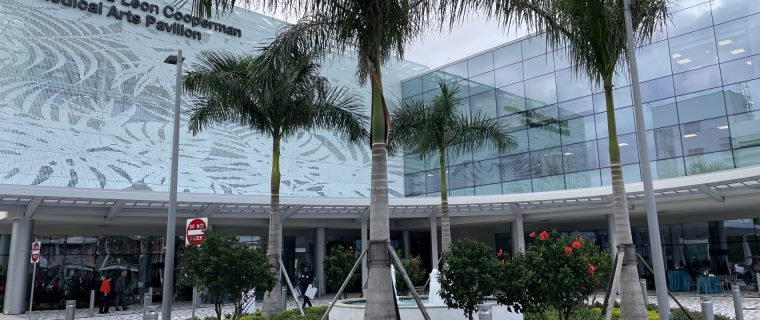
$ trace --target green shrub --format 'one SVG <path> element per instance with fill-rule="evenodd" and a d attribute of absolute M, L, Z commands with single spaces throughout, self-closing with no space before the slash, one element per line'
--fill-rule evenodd
<path fill-rule="evenodd" d="M 468 239 L 463 239 L 453 243 L 450 250 L 446 255 L 444 266 L 439 275 L 439 281 L 441 285 L 440 294 L 448 308 L 461 309 L 466 317 L 471 320 L 479 304 L 483 303 L 487 297 L 493 294 L 496 282 L 499 263 L 490 247 L 480 242 Z"/>
<path fill-rule="evenodd" d="M 332 249 L 329 255 L 325 257 L 323 262 L 324 268 L 324 275 L 327 287 L 335 291 L 339 290 L 352 268 L 358 258 L 355 253 L 346 248 L 338 246 Z M 359 272 L 355 272 L 348 284 L 347 288 L 353 286 L 359 281 Z M 344 291 L 344 297 L 348 293 Z"/>
<path fill-rule="evenodd" d="M 289 309 L 268 319 L 258 310 L 254 313 L 245 315 L 239 320 L 320 320 L 323 315 L 327 310 L 327 306 L 318 306 L 314 307 L 308 307 L 304 309 L 305 316 L 302 317 L 298 309 Z"/>
<path fill-rule="evenodd" d="M 422 268 L 420 257 L 413 257 L 410 259 L 401 259 L 401 262 L 409 277 L 412 282 L 415 286 L 421 285 L 425 279 L 426 273 L 426 269 Z M 396 286 L 398 295 L 407 295 L 410 291 L 398 270 L 396 270 Z"/>

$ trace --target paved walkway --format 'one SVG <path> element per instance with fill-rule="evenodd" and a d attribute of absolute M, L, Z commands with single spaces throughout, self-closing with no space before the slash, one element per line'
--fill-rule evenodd
<path fill-rule="evenodd" d="M 745 319 L 760 319 L 760 295 L 756 292 L 742 292 L 742 307 Z M 732 295 L 729 292 L 725 294 L 710 295 L 713 303 L 713 309 L 715 314 L 720 314 L 735 318 L 735 312 Z M 690 310 L 701 311 L 701 298 L 693 293 L 676 293 L 674 294 L 683 307 Z M 654 291 L 648 291 L 648 300 L 650 304 L 657 304 L 657 299 Z M 602 292 L 597 294 L 596 301 L 601 303 L 604 298 L 604 293 Z M 679 306 L 672 299 L 669 299 L 671 308 L 675 308 Z"/>

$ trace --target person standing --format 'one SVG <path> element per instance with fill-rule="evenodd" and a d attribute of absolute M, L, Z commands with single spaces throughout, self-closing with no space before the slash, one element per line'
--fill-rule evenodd
<path fill-rule="evenodd" d="M 127 270 L 122 271 L 116 280 L 114 288 L 114 291 L 116 295 L 116 300 L 115 305 L 116 311 L 125 310 L 129 310 L 126 306 L 125 299 L 125 294 L 127 282 L 126 283 Z"/>
<path fill-rule="evenodd" d="M 102 282 L 99 291 L 101 295 L 101 302 L 99 314 L 105 314 L 109 313 L 109 296 L 111 292 L 111 278 L 106 276 L 101 276 Z"/>
<path fill-rule="evenodd" d="M 311 272 L 310 266 L 304 264 L 302 267 L 302 271 L 299 276 L 298 281 L 298 287 L 304 300 L 302 307 L 304 309 L 308 303 L 309 308 L 313 306 L 309 298 L 306 294 L 306 292 L 309 287 L 313 282 L 314 278 Z"/>

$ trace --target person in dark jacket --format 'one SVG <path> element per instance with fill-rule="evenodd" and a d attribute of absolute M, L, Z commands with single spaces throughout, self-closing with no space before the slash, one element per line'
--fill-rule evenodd
<path fill-rule="evenodd" d="M 125 295 L 127 283 L 126 281 L 127 271 L 122 271 L 120 275 L 119 275 L 117 279 L 114 287 L 114 291 L 116 295 L 116 301 L 115 305 L 116 311 L 123 310 L 129 310 L 126 306 L 125 299 Z"/>
<path fill-rule="evenodd" d="M 306 294 L 307 288 L 314 282 L 314 278 L 311 272 L 310 266 L 306 265 L 302 265 L 302 271 L 299 276 L 298 281 L 298 288 L 301 293 L 301 295 L 304 300 L 302 307 L 304 309 L 308 303 L 309 308 L 313 306 L 309 298 Z"/>

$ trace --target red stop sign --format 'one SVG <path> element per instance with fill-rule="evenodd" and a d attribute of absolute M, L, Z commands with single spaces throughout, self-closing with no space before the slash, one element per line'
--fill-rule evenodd
<path fill-rule="evenodd" d="M 31 257 L 30 262 L 34 264 L 38 263 L 40 259 L 40 250 L 41 246 L 40 242 L 33 242 L 31 248 Z"/>
<path fill-rule="evenodd" d="M 204 232 L 207 230 L 207 218 L 196 218 L 192 219 L 188 219 L 186 229 L 186 243 L 189 245 L 200 246 L 205 238 Z"/>

